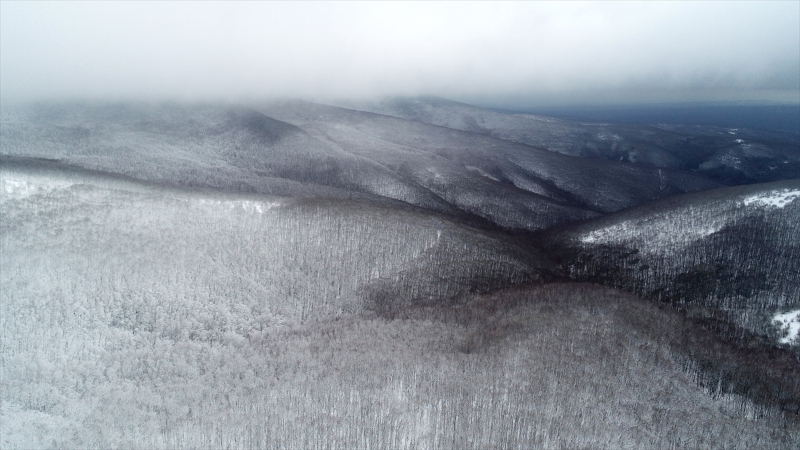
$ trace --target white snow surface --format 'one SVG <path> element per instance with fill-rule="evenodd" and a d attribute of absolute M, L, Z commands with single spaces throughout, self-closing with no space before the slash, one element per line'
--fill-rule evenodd
<path fill-rule="evenodd" d="M 264 201 L 242 200 L 215 200 L 199 199 L 198 204 L 202 206 L 221 207 L 219 206 L 226 207 L 230 210 L 240 208 L 246 211 L 261 214 L 275 207 L 281 206 L 281 203 L 276 201 L 272 202 Z"/>
<path fill-rule="evenodd" d="M 763 193 L 747 197 L 743 201 L 744 205 L 747 206 L 754 204 L 758 206 L 772 206 L 782 208 L 800 197 L 800 190 L 782 189 L 784 190 L 778 190 L 767 193 Z"/>
<path fill-rule="evenodd" d="M 4 201 L 13 199 L 17 200 L 24 199 L 39 194 L 44 194 L 58 190 L 68 189 L 76 183 L 63 179 L 41 176 L 25 176 L 17 174 L 0 173 L 0 197 Z M 215 208 L 222 206 L 230 210 L 240 208 L 245 211 L 262 214 L 275 207 L 281 206 L 281 202 L 275 201 L 251 200 L 220 200 L 200 199 L 196 202 L 202 206 L 209 206 Z"/>
<path fill-rule="evenodd" d="M 676 215 L 671 213 L 663 216 L 650 217 L 646 220 L 630 219 L 584 233 L 579 238 L 583 244 L 610 243 L 619 244 L 633 241 L 642 240 L 640 250 L 647 252 L 646 248 L 659 247 L 658 243 L 670 243 L 675 248 L 684 247 L 699 239 L 710 235 L 722 229 L 728 222 L 723 215 L 712 215 L 701 220 L 692 220 L 696 213 L 689 210 Z M 750 195 L 739 200 L 739 205 L 782 208 L 800 198 L 800 189 L 783 188 Z M 666 226 L 664 222 L 670 222 L 672 226 Z M 681 220 L 681 214 L 684 215 L 685 220 Z"/>
<path fill-rule="evenodd" d="M 499 179 L 489 174 L 489 173 L 478 167 L 469 165 L 464 166 L 467 170 L 479 173 L 482 176 L 491 179 L 495 181 L 499 181 Z"/>
<path fill-rule="evenodd" d="M 580 241 L 584 243 L 591 244 L 599 242 L 604 242 L 612 238 L 616 238 L 618 239 L 626 237 L 632 234 L 632 232 L 635 227 L 630 221 L 625 221 L 609 227 L 591 231 L 580 238 Z"/>
<path fill-rule="evenodd" d="M 776 314 L 773 318 L 773 322 L 779 325 L 781 329 L 786 335 L 778 342 L 785 344 L 791 344 L 796 342 L 800 333 L 800 310 L 795 310 L 780 314 Z"/>
<path fill-rule="evenodd" d="M 58 180 L 20 176 L 16 176 L 0 173 L 0 191 L 4 200 L 13 199 L 23 199 L 41 192 L 46 192 L 58 189 L 64 189 L 69 187 L 74 184 L 65 180 Z"/>
<path fill-rule="evenodd" d="M 588 244 L 613 242 L 618 243 L 626 242 L 635 239 L 640 239 L 643 235 L 648 237 L 647 241 L 652 244 L 656 242 L 672 242 L 676 245 L 686 246 L 699 239 L 719 231 L 724 225 L 724 221 L 716 221 L 702 224 L 702 226 L 692 226 L 686 223 L 677 237 L 673 229 L 656 225 L 651 223 L 627 220 L 608 227 L 591 231 L 580 238 L 581 242 Z"/>

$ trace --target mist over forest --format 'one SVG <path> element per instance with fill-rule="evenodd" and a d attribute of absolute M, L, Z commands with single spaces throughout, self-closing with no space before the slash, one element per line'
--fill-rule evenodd
<path fill-rule="evenodd" d="M 321 449 L 622 448 L 794 449 L 800 447 L 800 21 L 800 4 L 788 2 L 659 4 L 575 3 L 494 4 L 204 3 L 0 3 L 0 448 L 317 448 Z"/>

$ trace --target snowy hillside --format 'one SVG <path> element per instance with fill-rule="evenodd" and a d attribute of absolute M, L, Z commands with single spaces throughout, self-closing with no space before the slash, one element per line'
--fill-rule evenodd
<path fill-rule="evenodd" d="M 42 327 L 19 326 L 4 325 L 2 425 L 1 443 L 4 449 L 39 447 L 124 448 L 444 448 L 535 448 L 550 449 L 591 447 L 628 448 L 708 447 L 781 449 L 796 446 L 800 439 L 794 418 L 781 414 L 781 404 L 761 403 L 767 398 L 797 399 L 797 373 L 780 369 L 778 360 L 757 367 L 773 372 L 748 379 L 748 368 L 732 349 L 715 344 L 712 336 L 647 303 L 617 292 L 578 285 L 554 285 L 471 298 L 461 306 L 414 309 L 396 320 L 365 316 L 347 316 L 303 325 L 272 327 L 266 332 L 242 337 L 232 332 L 215 341 L 174 333 L 170 322 L 155 321 L 150 329 L 130 330 L 101 324 L 107 308 L 114 305 L 99 300 L 85 309 L 63 305 L 64 315 Z M 247 320 L 247 310 L 231 309 L 230 321 Z M 208 311 L 197 308 L 189 318 L 203 321 Z M 23 310 L 34 314 L 36 304 L 26 303 Z M 760 394 L 755 402 L 741 392 Z"/>
<path fill-rule="evenodd" d="M 135 296 L 118 305 L 131 311 L 109 311 L 109 315 L 134 313 L 139 303 L 149 320 L 159 320 L 153 300 L 173 309 L 169 316 L 175 318 L 176 307 L 187 313 L 197 301 L 224 311 L 233 306 L 253 308 L 253 323 L 236 325 L 244 335 L 263 314 L 278 322 L 303 322 L 309 318 L 362 310 L 377 295 L 389 297 L 380 301 L 444 299 L 467 290 L 475 291 L 536 279 L 546 260 L 495 238 L 432 216 L 344 201 L 306 200 L 179 191 L 159 188 L 77 171 L 65 171 L 50 163 L 5 162 L 2 169 L 3 271 L 4 292 L 45 297 L 68 291 L 76 305 L 102 297 Z"/>
<path fill-rule="evenodd" d="M 731 322 L 742 328 L 738 331 L 727 329 L 720 332 L 736 338 L 745 338 L 747 331 L 786 344 L 800 344 L 794 336 L 789 339 L 792 318 L 777 330 L 776 317 L 800 308 L 800 181 L 794 180 L 765 184 L 727 188 L 672 198 L 605 217 L 555 233 L 550 248 L 575 278 L 596 281 L 627 288 L 679 306 L 702 320 Z"/>

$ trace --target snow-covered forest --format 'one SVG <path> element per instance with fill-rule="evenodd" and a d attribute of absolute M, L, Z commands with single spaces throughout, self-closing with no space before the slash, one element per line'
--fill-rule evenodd
<path fill-rule="evenodd" d="M 216 104 L 58 103 L 21 106 L 1 111 L 0 151 L 0 448 L 743 448 L 794 448 L 800 444 L 800 318 L 800 191 L 793 144 L 753 131 L 710 139 L 717 147 L 689 165 L 678 161 L 714 131 L 656 131 L 646 126 L 612 127 L 508 114 L 427 98 L 341 107 L 298 101 L 263 102 L 249 107 Z M 713 158 L 728 161 L 739 135 L 760 144 L 763 165 L 785 160 L 779 171 L 714 171 Z M 724 187 L 768 178 L 777 182 Z"/>
<path fill-rule="evenodd" d="M 555 234 L 551 246 L 574 279 L 597 281 L 643 294 L 656 300 L 673 304 L 699 319 L 722 322 L 714 325 L 736 324 L 735 328 L 719 329 L 728 338 L 751 340 L 767 339 L 772 342 L 798 345 L 794 338 L 786 340 L 788 331 L 774 323 L 775 315 L 800 309 L 800 188 L 800 182 L 792 180 L 772 183 L 728 188 L 689 195 L 636 208 L 573 227 Z"/>
<path fill-rule="evenodd" d="M 96 318 L 85 313 L 71 325 L 95 331 L 73 333 L 54 323 L 48 333 L 18 333 L 3 342 L 49 339 L 46 348 L 4 349 L 7 384 L 3 402 L 4 446 L 175 448 L 215 447 L 306 448 L 576 448 L 598 445 L 619 448 L 663 447 L 790 448 L 800 440 L 797 429 L 778 407 L 754 403 L 730 387 L 731 362 L 710 378 L 686 351 L 702 349 L 716 357 L 732 350 L 715 348 L 713 336 L 683 324 L 679 316 L 618 292 L 582 285 L 551 285 L 547 287 L 470 298 L 461 305 L 434 310 L 422 308 L 395 320 L 378 317 L 343 316 L 303 325 L 272 326 L 268 332 L 244 338 L 234 333 L 214 341 L 171 335 L 168 322 L 139 333 L 115 327 L 98 327 Z M 797 378 L 791 386 L 772 385 L 767 396 L 797 398 Z"/>

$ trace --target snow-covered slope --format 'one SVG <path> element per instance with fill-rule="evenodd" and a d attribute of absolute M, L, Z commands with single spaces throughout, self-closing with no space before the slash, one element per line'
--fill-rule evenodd
<path fill-rule="evenodd" d="M 395 320 L 364 316 L 349 316 L 240 336 L 232 332 L 214 340 L 176 333 L 169 322 L 155 320 L 145 330 L 101 326 L 110 304 L 99 299 L 85 309 L 63 304 L 61 317 L 48 316 L 47 325 L 31 328 L 24 314 L 19 324 L 5 324 L 2 345 L 3 392 L 0 407 L 0 444 L 5 449 L 40 447 L 69 448 L 434 448 L 453 449 L 490 448 L 687 448 L 773 449 L 794 448 L 800 441 L 800 429 L 792 413 L 781 412 L 781 405 L 761 402 L 775 395 L 789 403 L 797 396 L 797 372 L 781 370 L 778 360 L 757 366 L 756 378 L 731 349 L 667 311 L 617 292 L 578 285 L 552 285 L 537 289 L 473 298 L 459 308 L 421 308 Z M 29 300 L 15 304 L 31 315 L 49 307 Z M 233 308 L 229 321 L 248 320 L 247 309 Z M 196 308 L 187 319 L 207 321 L 208 309 Z M 725 377 L 699 366 L 724 363 Z M 65 302 L 57 296 L 49 300 L 50 308 Z M 741 393 L 762 396 L 754 401 Z M 686 355 L 700 349 L 695 358 Z"/>
<path fill-rule="evenodd" d="M 77 310 L 97 301 L 109 302 L 104 320 L 135 328 L 143 326 L 141 321 L 162 320 L 167 307 L 171 320 L 198 307 L 209 308 L 209 318 L 228 314 L 231 307 L 252 309 L 252 322 L 222 326 L 202 325 L 219 334 L 229 329 L 245 335 L 262 321 L 295 322 L 376 306 L 367 302 L 424 301 L 446 299 L 458 293 L 532 280 L 548 262 L 528 249 L 523 251 L 501 240 L 432 216 L 349 201 L 294 199 L 170 190 L 78 171 L 66 171 L 47 163 L 5 162 L 2 167 L 0 186 L 2 190 L 3 290 L 21 301 L 50 301 L 64 295 Z M 182 332 L 193 333 L 191 325 Z"/>
<path fill-rule="evenodd" d="M 442 304 L 459 295 L 534 280 L 554 265 L 530 249 L 521 249 L 501 239 L 431 215 L 386 208 L 370 203 L 328 199 L 301 199 L 169 189 L 85 170 L 70 170 L 48 161 L 2 159 L 0 169 L 0 361 L 3 448 L 36 446 L 105 447 L 129 444 L 134 447 L 171 446 L 156 435 L 152 443 L 138 433 L 152 430 L 138 399 L 136 383 L 149 377 L 149 363 L 172 357 L 190 358 L 159 380 L 171 385 L 187 377 L 200 381 L 209 354 L 269 340 L 274 333 L 365 311 L 386 313 L 410 305 Z M 118 420 L 135 410 L 130 429 L 120 426 L 98 441 L 96 433 L 102 426 L 93 413 L 99 402 L 113 409 Z M 9 433 L 23 433 L 34 441 L 9 441 Z M 124 398 L 111 393 L 126 390 Z"/>
<path fill-rule="evenodd" d="M 780 331 L 775 329 L 774 316 L 798 309 L 800 305 L 800 179 L 772 183 L 720 189 L 676 197 L 597 219 L 553 234 L 550 247 L 575 278 L 599 281 L 629 288 L 681 306 L 702 319 L 732 322 L 758 335 L 770 336 L 777 342 L 800 344 L 796 339 L 786 339 L 789 325 Z M 738 332 L 723 330 L 737 337 Z"/>

